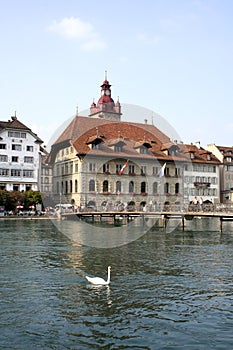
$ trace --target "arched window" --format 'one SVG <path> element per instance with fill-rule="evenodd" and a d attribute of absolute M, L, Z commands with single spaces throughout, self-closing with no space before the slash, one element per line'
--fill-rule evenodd
<path fill-rule="evenodd" d="M 164 193 L 167 194 L 169 193 L 169 183 L 166 182 L 164 185 Z"/>
<path fill-rule="evenodd" d="M 95 191 L 95 182 L 93 179 L 89 181 L 89 191 L 93 191 L 91 192 Z"/>
<path fill-rule="evenodd" d="M 69 193 L 68 192 L 68 181 L 65 181 L 65 194 Z"/>
<path fill-rule="evenodd" d="M 119 192 L 121 192 L 121 181 L 117 181 L 116 184 L 116 193 Z"/>
<path fill-rule="evenodd" d="M 78 182 L 76 178 L 75 183 L 75 191 L 77 194 L 78 190 Z"/>
<path fill-rule="evenodd" d="M 153 185 L 153 192 L 154 194 L 158 193 L 158 182 L 154 182 Z"/>
<path fill-rule="evenodd" d="M 179 194 L 179 190 L 180 186 L 179 185 L 181 184 L 177 183 L 175 185 L 175 194 Z"/>
<path fill-rule="evenodd" d="M 141 193 L 146 193 L 146 182 L 144 181 L 142 182 L 141 183 Z"/>
<path fill-rule="evenodd" d="M 108 192 L 108 182 L 109 181 L 105 180 L 103 182 L 103 192 Z"/>
<path fill-rule="evenodd" d="M 73 184 L 71 179 L 70 181 L 70 193 L 74 192 L 73 191 Z"/>
<path fill-rule="evenodd" d="M 129 193 L 135 192 L 134 191 L 134 183 L 135 182 L 131 181 L 129 183 Z"/>

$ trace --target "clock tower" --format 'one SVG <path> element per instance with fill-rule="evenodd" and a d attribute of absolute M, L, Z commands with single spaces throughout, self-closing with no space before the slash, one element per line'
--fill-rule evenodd
<path fill-rule="evenodd" d="M 120 121 L 121 119 L 121 106 L 119 100 L 115 103 L 111 96 L 111 84 L 110 86 L 108 79 L 107 81 L 107 76 L 105 73 L 105 79 L 101 86 L 101 96 L 99 99 L 97 105 L 93 100 L 93 102 L 90 108 L 90 117 L 95 118 L 107 119 L 109 120 Z"/>

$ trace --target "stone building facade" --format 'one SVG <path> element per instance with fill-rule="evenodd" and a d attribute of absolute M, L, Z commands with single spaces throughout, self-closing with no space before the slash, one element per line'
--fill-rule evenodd
<path fill-rule="evenodd" d="M 216 171 L 219 161 L 212 155 L 204 157 L 205 149 L 192 151 L 185 145 L 174 142 L 153 124 L 121 121 L 121 106 L 119 100 L 115 103 L 111 95 L 111 86 L 106 78 L 101 87 L 101 96 L 96 105 L 93 101 L 90 110 L 90 115 L 86 117 L 76 115 L 52 146 L 49 160 L 53 167 L 53 194 L 56 202 L 71 203 L 78 207 L 115 208 L 119 206 L 132 207 L 139 209 L 160 204 L 177 204 L 182 205 L 189 202 L 193 195 L 200 194 L 214 198 L 218 198 L 218 192 L 214 190 L 213 184 L 211 179 L 211 192 L 203 192 L 205 185 L 209 188 L 209 179 L 199 179 L 191 177 L 190 172 L 196 171 L 197 166 L 190 167 L 190 164 L 202 164 L 202 170 L 198 173 L 204 172 L 204 164 L 216 166 Z M 195 191 L 191 191 L 190 182 L 192 180 Z M 193 159 L 189 158 L 191 153 L 196 155 Z M 189 179 L 187 183 L 183 182 L 189 175 Z M 212 170 L 217 177 L 219 172 Z"/>

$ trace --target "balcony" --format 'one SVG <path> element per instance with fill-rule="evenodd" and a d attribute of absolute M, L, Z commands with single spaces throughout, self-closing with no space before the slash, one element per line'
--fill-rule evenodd
<path fill-rule="evenodd" d="M 208 188 L 209 188 L 211 184 L 210 182 L 194 182 L 194 186 L 197 188 L 205 188 L 203 189 Z"/>

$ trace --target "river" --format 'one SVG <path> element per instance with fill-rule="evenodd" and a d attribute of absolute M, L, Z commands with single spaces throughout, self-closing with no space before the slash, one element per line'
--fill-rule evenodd
<path fill-rule="evenodd" d="M 233 271 L 232 267 L 233 255 L 233 228 L 227 223 L 222 234 L 210 222 L 196 221 L 183 232 L 177 228 L 168 232 L 161 228 L 146 231 L 141 237 L 127 244 L 110 248 L 100 248 L 83 245 L 64 234 L 49 220 L 19 220 L 0 220 L 1 278 L 0 290 L 1 296 L 1 311 L 0 349 L 37 349 L 59 349 L 216 349 L 229 349 L 233 347 Z M 112 267 L 110 286 L 92 286 L 85 280 L 85 274 L 106 278 L 108 264 Z"/>

